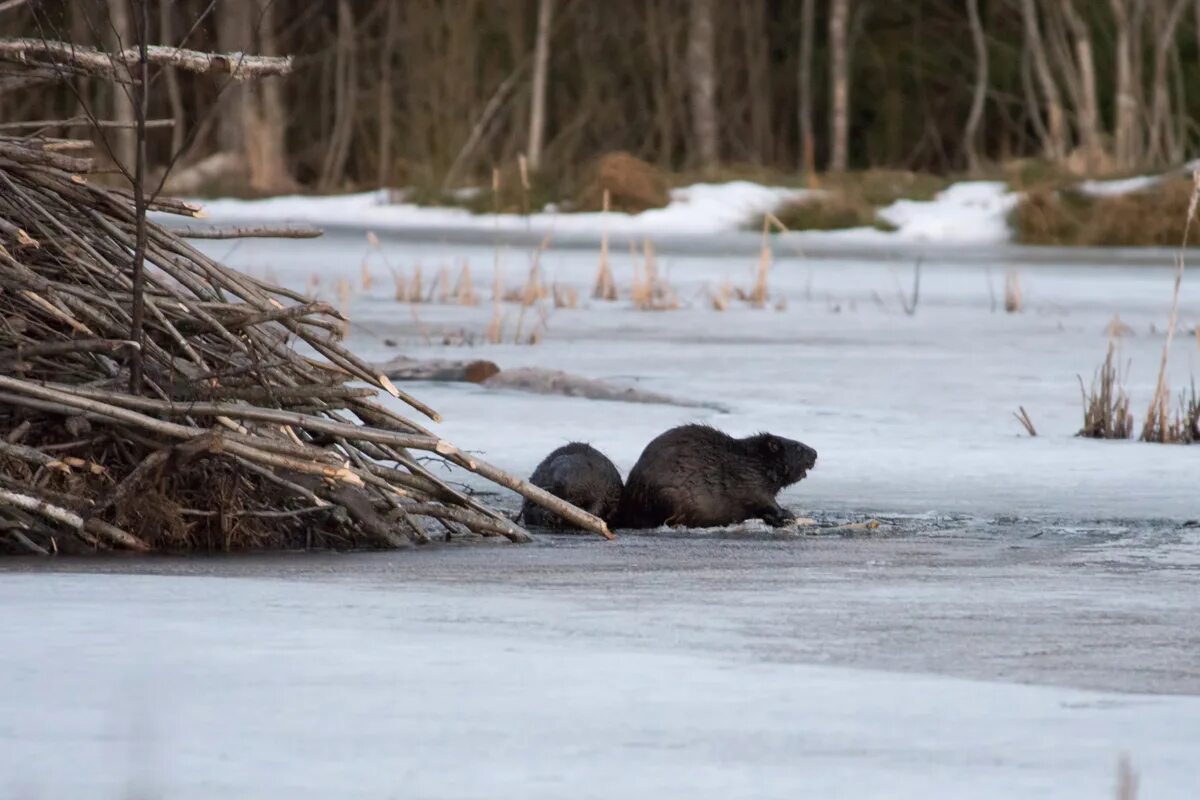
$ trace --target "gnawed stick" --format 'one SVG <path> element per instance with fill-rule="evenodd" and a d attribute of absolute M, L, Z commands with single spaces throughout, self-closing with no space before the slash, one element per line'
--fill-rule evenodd
<path fill-rule="evenodd" d="M 312 227 L 289 227 L 252 227 L 192 228 L 188 227 L 172 228 L 172 233 L 187 239 L 206 239 L 213 240 L 251 238 L 276 238 L 301 239 L 318 238 L 324 233 L 321 229 Z"/>

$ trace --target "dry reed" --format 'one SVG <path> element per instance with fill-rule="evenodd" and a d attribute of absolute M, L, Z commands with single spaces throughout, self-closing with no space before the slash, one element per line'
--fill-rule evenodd
<path fill-rule="evenodd" d="M 1114 363 L 1115 345 L 1110 341 L 1105 360 L 1094 377 L 1090 389 L 1085 391 L 1081 376 L 1079 380 L 1084 410 L 1084 423 L 1077 436 L 1088 438 L 1107 439 L 1127 439 L 1132 436 L 1133 420 L 1129 410 L 1130 402 L 1123 385 L 1125 380 Z"/>
<path fill-rule="evenodd" d="M 1023 293 L 1020 274 L 1017 270 L 1010 270 L 1006 272 L 1005 279 L 1004 308 L 1007 313 L 1016 313 L 1023 310 Z"/>
<path fill-rule="evenodd" d="M 1169 394 L 1167 372 L 1169 353 L 1178 323 L 1178 315 L 1181 286 L 1185 268 L 1184 255 L 1192 222 L 1200 199 L 1200 168 L 1193 173 L 1193 187 L 1187 210 L 1187 216 L 1176 260 L 1177 264 L 1166 340 L 1163 349 L 1155 392 L 1147 412 L 1140 438 L 1144 441 L 1164 443 L 1177 441 L 1178 432 L 1168 417 Z"/>
<path fill-rule="evenodd" d="M 600 249 L 600 259 L 592 295 L 594 299 L 612 301 L 617 299 L 618 293 L 609 258 L 609 242 L 607 226 L 608 213 L 610 208 L 610 192 L 606 188 L 603 193 L 603 211 L 605 219 L 605 224 L 602 233 Z"/>

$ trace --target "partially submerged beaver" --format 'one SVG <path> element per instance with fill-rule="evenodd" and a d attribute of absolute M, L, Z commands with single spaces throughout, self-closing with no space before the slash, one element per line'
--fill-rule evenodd
<path fill-rule="evenodd" d="M 786 525 L 795 517 L 774 500 L 780 490 L 803 479 L 816 462 L 817 452 L 803 443 L 765 433 L 738 439 L 706 425 L 686 425 L 666 431 L 648 444 L 629 475 L 615 522 L 617 527 L 650 528 L 664 524 L 697 527 L 724 526 L 756 517 L 775 527 Z"/>
<path fill-rule="evenodd" d="M 619 471 L 606 456 L 586 443 L 572 442 L 553 451 L 537 466 L 530 479 L 531 483 L 572 504 L 608 522 L 612 520 L 619 504 L 622 492 L 622 482 Z M 554 512 L 526 500 L 518 517 L 527 525 L 550 528 L 574 528 L 575 526 Z"/>

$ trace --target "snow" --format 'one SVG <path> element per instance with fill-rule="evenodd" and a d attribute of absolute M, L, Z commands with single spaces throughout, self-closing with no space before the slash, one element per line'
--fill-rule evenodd
<path fill-rule="evenodd" d="M 1080 183 L 1078 188 L 1083 194 L 1095 197 L 1103 197 L 1116 196 L 1144 190 L 1157 185 L 1162 182 L 1164 175 L 1141 175 L 1122 179 L 1102 180 L 1086 180 Z"/>
<path fill-rule="evenodd" d="M 18 797 L 310 798 L 675 797 L 1011 798 L 1111 798 L 1120 754 L 1129 754 L 1146 796 L 1162 800 L 1193 797 L 1200 744 L 1200 697 L 1122 694 L 803 663 L 743 647 L 749 629 L 722 630 L 691 596 L 682 630 L 704 627 L 712 638 L 705 647 L 637 636 L 660 604 L 609 600 L 544 580 L 538 588 L 401 581 L 355 582 L 353 569 L 334 566 L 325 580 L 109 575 L 6 575 L 1 583 L 0 677 L 9 688 L 0 698 L 0 793 Z M 649 583 L 617 577 L 616 587 Z M 665 602 L 662 610 L 676 617 L 677 602 Z"/>
<path fill-rule="evenodd" d="M 898 228 L 893 235 L 905 241 L 993 244 L 1005 242 L 1011 237 L 1006 216 L 1015 206 L 1019 196 L 1009 190 L 1003 182 L 969 181 L 953 184 L 929 201 L 899 200 L 878 212 L 880 217 Z"/>
<path fill-rule="evenodd" d="M 339 196 L 289 196 L 253 201 L 226 199 L 203 202 L 209 221 L 224 223 L 273 223 L 296 222 L 357 226 L 381 230 L 420 228 L 431 232 L 459 230 L 529 231 L 544 234 L 555 232 L 583 232 L 599 234 L 603 230 L 622 235 L 699 234 L 738 230 L 762 212 L 774 210 L 780 203 L 807 195 L 804 190 L 769 187 L 743 180 L 717 184 L 697 184 L 673 190 L 669 206 L 637 214 L 613 213 L 562 213 L 543 211 L 525 216 L 513 214 L 473 214 L 461 208 L 437 208 L 389 202 L 387 192 L 371 192 Z"/>
<path fill-rule="evenodd" d="M 463 209 L 423 207 L 404 203 L 389 203 L 386 192 L 321 197 L 293 196 L 251 201 L 227 199 L 204 202 L 209 221 L 228 224 L 298 222 L 376 230 L 419 230 L 434 238 L 439 234 L 467 231 L 523 232 L 537 234 L 586 234 L 597 238 L 605 231 L 614 236 L 710 235 L 745 229 L 756 217 L 785 203 L 819 197 L 822 191 L 770 187 L 744 181 L 716 184 L 697 184 L 673 190 L 669 206 L 637 214 L 565 213 L 545 211 L 528 215 L 474 215 Z M 879 215 L 899 229 L 891 233 L 865 228 L 800 233 L 803 241 L 998 243 L 1009 239 L 1006 217 L 1018 198 L 1000 182 L 970 181 L 954 184 L 929 201 L 901 200 L 879 210 Z"/>

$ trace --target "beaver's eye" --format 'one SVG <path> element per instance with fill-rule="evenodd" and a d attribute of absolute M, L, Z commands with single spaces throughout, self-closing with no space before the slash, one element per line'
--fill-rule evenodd
<path fill-rule="evenodd" d="M 773 440 L 768 440 L 768 447 L 770 451 L 774 452 L 778 452 L 780 449 L 780 445 L 776 440 L 772 439 Z"/>

